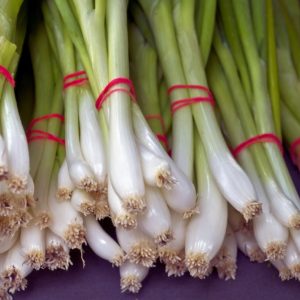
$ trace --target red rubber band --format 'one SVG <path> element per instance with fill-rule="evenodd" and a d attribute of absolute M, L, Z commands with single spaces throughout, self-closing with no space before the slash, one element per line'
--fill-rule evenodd
<path fill-rule="evenodd" d="M 96 109 L 100 110 L 102 106 L 105 101 L 112 93 L 117 92 L 123 92 L 128 94 L 133 102 L 136 102 L 136 95 L 134 87 L 132 82 L 130 79 L 122 77 L 118 77 L 110 81 L 105 87 L 98 97 L 95 103 Z M 128 86 L 129 90 L 125 88 L 119 88 L 111 89 L 115 86 L 119 84 L 124 84 Z"/>
<path fill-rule="evenodd" d="M 297 161 L 296 154 L 296 149 L 299 144 L 300 146 L 300 138 L 295 139 L 292 143 L 291 143 L 289 151 L 293 162 L 294 163 L 296 164 L 296 159 Z"/>
<path fill-rule="evenodd" d="M 77 71 L 73 73 L 67 74 L 69 75 L 64 76 L 63 81 L 66 82 L 70 79 L 77 77 L 81 75 L 86 75 L 86 72 L 83 70 L 79 70 L 81 71 Z"/>
<path fill-rule="evenodd" d="M 156 134 L 157 139 L 165 145 L 166 150 L 169 150 L 168 141 L 166 135 L 162 134 Z"/>
<path fill-rule="evenodd" d="M 46 120 L 55 118 L 60 120 L 60 121 L 64 122 L 64 116 L 60 114 L 54 113 L 51 114 L 48 114 L 34 119 L 30 122 L 26 131 L 26 134 L 28 143 L 38 140 L 47 140 L 54 141 L 60 144 L 64 145 L 65 143 L 64 139 L 62 139 L 58 137 L 53 134 L 40 130 L 32 128 L 36 125 L 36 123 Z"/>
<path fill-rule="evenodd" d="M 55 118 L 56 118 L 64 122 L 64 116 L 60 114 L 52 113 L 53 114 L 49 114 L 39 117 L 36 118 L 31 121 L 28 126 L 26 132 L 27 135 L 30 134 L 30 133 L 32 129 L 35 125 L 37 123 L 41 121 L 50 119 Z"/>
<path fill-rule="evenodd" d="M 51 141 L 56 142 L 64 146 L 65 144 L 65 140 L 54 135 L 50 133 L 40 130 L 32 130 L 31 132 L 31 136 L 27 137 L 28 144 L 29 143 L 33 141 L 40 140 L 47 140 Z M 35 134 L 37 135 L 34 135 Z"/>
<path fill-rule="evenodd" d="M 11 74 L 4 66 L 0 65 L 0 75 L 1 73 L 13 88 L 15 87 L 15 81 L 12 75 Z"/>
<path fill-rule="evenodd" d="M 183 84 L 175 84 L 168 88 L 168 95 L 170 95 L 174 90 L 181 89 L 195 89 L 207 92 L 208 95 L 212 98 L 213 98 L 213 96 L 211 92 L 208 87 L 201 85 Z"/>
<path fill-rule="evenodd" d="M 177 110 L 178 110 L 184 107 L 197 103 L 205 102 L 210 103 L 213 107 L 214 105 L 212 99 L 211 99 L 208 97 L 195 97 L 193 98 L 186 98 L 174 101 L 171 104 L 171 111 L 173 115 Z"/>
<path fill-rule="evenodd" d="M 202 102 L 206 102 L 212 105 L 212 106 L 216 105 L 212 94 L 210 90 L 205 86 L 199 85 L 194 85 L 176 84 L 169 87 L 168 91 L 168 95 L 170 95 L 174 90 L 181 89 L 194 89 L 204 91 L 207 93 L 207 96 L 196 97 L 180 99 L 172 102 L 171 105 L 171 111 L 173 115 L 177 110 L 178 110 L 186 106 L 192 105 L 193 104 Z"/>
<path fill-rule="evenodd" d="M 282 144 L 280 140 L 275 134 L 271 133 L 264 133 L 266 134 L 262 134 L 252 137 L 245 141 L 240 144 L 232 150 L 232 153 L 234 157 L 237 157 L 238 156 L 240 152 L 254 144 L 259 143 L 265 143 L 265 142 L 269 143 L 273 143 L 277 145 L 281 153 L 283 154 L 283 148 Z"/>
<path fill-rule="evenodd" d="M 64 90 L 70 87 L 77 86 L 85 84 L 88 80 L 87 75 L 86 77 L 86 72 L 83 70 L 79 71 L 77 71 L 73 73 L 66 75 L 63 79 L 63 88 Z M 84 75 L 84 77 L 82 78 L 77 78 L 77 77 L 81 76 Z M 76 78 L 78 79 L 71 80 L 71 81 L 69 80 L 74 78 Z"/>

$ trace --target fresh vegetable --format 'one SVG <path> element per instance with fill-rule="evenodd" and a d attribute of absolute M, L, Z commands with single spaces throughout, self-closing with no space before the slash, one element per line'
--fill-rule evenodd
<path fill-rule="evenodd" d="M 42 0 L 32 7 L 21 0 L 0 0 L 0 117 L 0 299 L 11 299 L 12 294 L 26 288 L 28 274 L 41 269 L 66 270 L 72 265 L 72 250 L 79 251 L 84 265 L 84 249 L 89 246 L 96 255 L 119 269 L 121 292 L 138 293 L 147 275 L 160 259 L 168 276 L 180 277 L 187 273 L 202 280 L 217 271 L 220 279 L 229 280 L 238 277 L 238 249 L 253 262 L 263 263 L 267 261 L 277 269 L 281 280 L 300 279 L 300 201 L 285 161 L 282 140 L 287 144 L 294 164 L 299 168 L 300 112 L 298 105 L 300 62 L 300 6 L 297 1 L 209 0 L 196 1 L 172 0 L 68 0 Z"/>

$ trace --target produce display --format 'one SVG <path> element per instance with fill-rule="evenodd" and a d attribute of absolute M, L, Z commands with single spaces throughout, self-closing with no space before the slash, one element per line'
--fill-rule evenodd
<path fill-rule="evenodd" d="M 186 273 L 195 278 L 204 279 L 216 270 L 220 279 L 236 279 L 238 249 L 253 262 L 270 263 L 277 269 L 281 280 L 300 279 L 300 199 L 289 173 L 283 155 L 288 154 L 300 170 L 300 109 L 298 103 L 300 92 L 300 6 L 299 0 L 187 0 L 0 0 L 0 98 L 0 299 L 10 299 L 15 292 L 25 290 L 29 273 L 40 269 L 67 270 L 72 263 L 71 251 L 80 251 L 84 265 L 84 245 L 89 246 L 95 254 L 115 267 L 110 272 L 120 272 L 120 287 L 122 292 L 138 293 L 145 278 L 158 261 L 164 264 L 167 276 L 181 276 Z M 103 219 L 110 219 L 116 232 L 105 232 Z"/>

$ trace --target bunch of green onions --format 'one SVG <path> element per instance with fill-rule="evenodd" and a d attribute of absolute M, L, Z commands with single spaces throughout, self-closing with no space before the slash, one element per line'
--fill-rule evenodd
<path fill-rule="evenodd" d="M 29 265 L 23 265 L 24 259 L 23 255 L 20 250 L 20 241 L 22 233 L 32 220 L 32 215 L 30 211 L 34 205 L 34 195 L 33 181 L 29 171 L 30 170 L 28 145 L 26 135 L 19 114 L 14 91 L 15 83 L 14 76 L 16 72 L 25 37 L 26 27 L 26 6 L 22 0 L 14 1 L 1 1 L 0 55 L 1 75 L 0 81 L 1 99 L 1 125 L 0 146 L 1 150 L 0 175 L 0 225 L 1 273 L 1 283 L 0 294 L 3 294 L 3 300 L 9 285 L 5 279 L 6 278 L 14 275 L 14 265 L 20 267 L 21 273 L 21 277 L 25 277 L 30 273 L 31 269 Z M 16 281 L 19 281 L 20 277 L 15 277 Z M 24 281 L 19 283 L 24 286 Z"/>
<path fill-rule="evenodd" d="M 300 118 L 297 101 L 299 71 L 300 7 L 296 0 L 291 0 L 288 7 L 285 1 L 225 0 L 154 0 L 108 0 L 43 0 L 31 15 L 28 30 L 28 41 L 34 84 L 18 85 L 19 105 L 26 134 L 20 119 L 11 82 L 4 76 L 0 75 L 1 103 L 0 171 L 0 271 L 0 299 L 26 287 L 26 278 L 31 271 L 45 268 L 67 270 L 71 264 L 70 249 L 77 249 L 82 252 L 84 244 L 88 244 L 95 254 L 119 268 L 121 290 L 137 293 L 149 271 L 158 259 L 165 264 L 167 276 L 181 276 L 187 272 L 193 277 L 204 279 L 216 269 L 221 279 L 235 279 L 237 267 L 237 249 L 254 261 L 270 261 L 278 271 L 281 279 L 300 278 L 300 201 L 282 155 L 281 133 L 289 146 L 300 137 Z M 4 24 L 0 29 L 0 65 L 14 75 L 25 36 L 26 7 L 21 0 L 2 0 L 0 6 Z M 110 218 L 115 228 L 117 241 L 102 228 L 102 219 Z M 292 152 L 295 164 L 300 165 L 298 143 Z"/>

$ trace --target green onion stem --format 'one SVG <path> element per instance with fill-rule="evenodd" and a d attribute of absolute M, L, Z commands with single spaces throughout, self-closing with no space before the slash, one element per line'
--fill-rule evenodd
<path fill-rule="evenodd" d="M 140 0 L 140 2 L 149 20 L 156 42 L 157 50 L 159 54 L 160 62 L 166 78 L 166 82 L 169 87 L 175 84 L 186 84 L 186 81 L 183 70 L 179 51 L 177 45 L 175 30 L 174 29 L 170 1 L 162 1 Z M 172 136 L 173 140 L 172 149 L 172 157 L 179 168 L 191 179 L 193 178 L 193 121 L 190 107 L 185 107 L 177 111 L 173 116 L 173 129 Z M 172 102 L 179 99 L 184 99 L 190 97 L 187 91 L 183 89 L 173 91 L 170 97 Z M 172 49 L 172 51 L 166 51 L 166 49 Z"/>
<path fill-rule="evenodd" d="M 219 58 L 225 74 L 228 82 L 233 98 L 229 103 L 230 97 L 217 99 L 221 110 L 220 110 L 222 114 L 228 110 L 228 111 L 236 109 L 240 118 L 240 122 L 245 134 L 245 138 L 248 139 L 257 135 L 257 130 L 252 115 L 251 111 L 247 103 L 246 97 L 239 79 L 232 55 L 227 47 L 222 43 L 217 30 L 216 30 L 214 38 L 214 47 Z M 266 180 L 271 177 L 273 177 L 273 173 L 261 144 L 255 144 L 251 146 L 251 152 L 255 160 L 256 166 L 260 171 L 261 180 Z M 216 78 L 219 71 L 220 77 L 223 72 L 220 66 L 218 67 L 216 58 L 212 59 L 210 67 L 213 69 L 211 79 L 215 79 L 212 81 L 217 87 Z M 241 139 L 238 143 L 244 142 Z M 233 143 L 236 147 L 239 144 Z M 218 79 L 224 80 L 224 78 L 220 78 Z M 230 117 L 225 119 L 230 120 Z M 223 89 L 225 89 L 224 85 Z"/>
<path fill-rule="evenodd" d="M 253 105 L 255 113 L 255 119 L 258 133 L 274 132 L 272 115 L 268 100 L 268 96 L 264 73 L 258 53 L 255 47 L 255 39 L 253 30 L 253 26 L 251 21 L 249 5 L 247 0 L 241 0 L 239 1 L 233 1 L 234 10 L 237 21 L 240 36 L 250 72 L 253 90 L 253 96 L 254 98 Z M 277 146 L 271 143 L 265 143 L 264 146 L 267 152 L 268 157 L 273 169 L 274 174 L 284 193 L 299 207 L 299 198 L 294 185 L 290 177 L 287 167 Z"/>
<path fill-rule="evenodd" d="M 145 40 L 138 28 L 133 24 L 129 24 L 129 44 L 131 69 L 130 73 L 134 83 L 139 104 L 143 113 L 146 117 L 152 115 L 161 115 L 158 92 L 157 71 L 157 56 L 155 51 Z M 157 134 L 164 134 L 160 120 L 156 119 L 147 119 L 148 122 L 152 130 Z"/>
<path fill-rule="evenodd" d="M 159 91 L 160 107 L 164 121 L 166 132 L 167 133 L 171 130 L 172 122 L 172 117 L 170 107 L 170 102 L 168 97 L 167 88 L 164 78 L 163 78 L 160 83 L 159 86 Z"/>
<path fill-rule="evenodd" d="M 282 99 L 289 108 L 296 118 L 300 121 L 300 112 L 298 108 L 299 106 L 300 80 L 298 80 L 290 54 L 286 49 L 282 48 L 278 48 L 277 52 L 277 56 L 279 67 L 279 83 Z"/>
<path fill-rule="evenodd" d="M 263 1 L 249 1 L 251 12 L 251 13 L 256 44 L 255 45 L 261 57 L 265 58 L 266 53 L 265 52 L 265 36 L 266 22 L 265 18 L 266 14 L 265 4 L 265 0 L 261 0 Z"/>
<path fill-rule="evenodd" d="M 300 33 L 300 4 L 298 0 L 289 0 L 287 5 L 286 8 L 287 9 L 290 16 L 299 35 Z"/>
<path fill-rule="evenodd" d="M 272 110 L 273 116 L 276 135 L 281 139 L 281 123 L 280 102 L 280 98 L 278 76 L 278 69 L 276 53 L 276 44 L 275 31 L 274 16 L 272 0 L 266 0 L 266 5 L 267 27 L 267 67 L 268 85 L 272 106 Z"/>
<path fill-rule="evenodd" d="M 52 101 L 54 85 L 53 87 L 54 77 L 51 64 L 52 60 L 48 58 L 51 56 L 51 51 L 44 26 L 40 23 L 31 35 L 29 41 L 32 64 L 35 82 L 35 103 L 32 117 L 35 118 L 45 115 L 49 110 Z M 30 152 L 31 175 L 34 177 L 38 168 L 38 166 L 41 160 L 45 144 L 44 141 L 34 141 L 36 142 L 29 144 Z M 44 120 L 35 124 L 34 129 L 45 131 L 47 130 L 47 125 L 48 121 Z"/>
<path fill-rule="evenodd" d="M 204 65 L 206 65 L 210 51 L 212 43 L 213 36 L 215 25 L 215 21 L 217 4 L 217 0 L 212 0 L 208 1 L 200 1 L 198 9 L 196 13 L 196 27 L 198 36 L 198 40 L 200 45 L 202 60 Z"/>
<path fill-rule="evenodd" d="M 36 187 L 38 186 L 40 191 L 39 198 L 40 196 L 39 202 L 43 201 L 44 198 L 47 204 L 47 201 L 50 184 L 51 173 L 54 165 L 58 146 L 58 143 L 51 141 L 46 140 L 43 145 L 45 145 L 40 163 L 34 179 Z M 62 80 L 61 76 L 55 78 L 56 85 L 54 89 L 51 106 L 47 113 L 55 113 L 62 114 L 63 110 L 62 92 Z M 63 124 L 60 120 L 54 118 L 49 120 L 48 121 L 48 125 L 46 131 L 56 136 L 59 136 L 61 128 Z"/>
<path fill-rule="evenodd" d="M 285 104 L 283 102 L 281 111 L 282 117 L 282 123 L 284 138 L 289 145 L 293 142 L 300 137 L 300 124 L 299 122 Z M 299 145 L 296 149 L 296 156 L 300 156 L 300 148 Z"/>
<path fill-rule="evenodd" d="M 132 1 L 130 1 L 129 6 L 129 11 L 134 21 L 137 26 L 148 43 L 153 47 L 155 47 L 155 43 L 152 31 L 151 30 L 150 25 L 145 14 L 140 6 L 138 2 Z"/>
<path fill-rule="evenodd" d="M 298 78 L 300 78 L 300 61 L 299 57 L 300 49 L 300 34 L 298 33 L 296 28 L 290 16 L 286 7 L 286 3 L 284 1 L 280 0 L 280 7 L 284 16 L 286 25 L 287 32 L 289 37 L 290 47 L 292 57 L 293 61 L 297 74 Z"/>
<path fill-rule="evenodd" d="M 9 40 L 13 42 L 15 42 L 17 33 L 16 32 L 17 20 L 18 14 L 24 1 L 25 0 L 2 0 L 0 1 L 1 13 L 1 19 L 0 36 L 4 36 L 5 37 Z"/>
<path fill-rule="evenodd" d="M 67 31 L 75 46 L 79 53 L 81 61 L 88 76 L 90 84 L 95 100 L 108 82 L 107 50 L 106 35 L 104 28 L 106 5 L 106 1 L 102 0 L 97 0 L 93 9 L 92 5 L 85 5 L 85 2 L 78 0 L 73 0 L 71 3 L 78 17 L 79 25 L 76 20 L 71 7 L 67 3 L 60 1 L 56 1 L 56 5 L 61 15 Z M 106 101 L 103 105 L 104 109 L 99 111 L 99 122 L 106 137 L 108 134 L 108 129 L 106 120 L 104 114 L 104 110 L 108 119 L 108 106 Z"/>
<path fill-rule="evenodd" d="M 0 64 L 4 67 L 8 69 L 12 62 L 16 54 L 16 45 L 8 41 L 4 36 L 0 36 Z M 6 81 L 4 77 L 2 76 L 0 76 L 0 90 L 3 90 L 4 84 L 6 84 Z M 13 72 L 14 72 L 14 70 L 10 70 Z"/>
<path fill-rule="evenodd" d="M 214 53 L 211 53 L 207 68 L 207 74 L 209 83 L 212 88 L 216 100 L 220 109 L 221 116 L 225 126 L 225 134 L 227 137 L 231 146 L 235 147 L 244 141 L 245 141 L 247 134 L 245 134 L 246 130 L 244 130 L 242 124 L 244 119 L 239 111 L 236 107 L 236 101 L 245 102 L 245 94 L 243 100 L 235 98 L 239 93 L 234 94 L 229 82 L 233 80 L 234 76 L 229 77 L 223 70 L 221 65 L 218 61 L 218 59 Z M 257 144 L 239 154 L 238 160 L 252 180 L 258 181 L 259 179 L 264 180 L 268 178 L 268 176 L 272 176 L 272 169 L 270 173 L 270 168 L 267 164 L 266 158 L 262 148 L 259 144 Z M 248 126 L 248 132 L 251 131 L 251 118 Z M 254 161 L 256 160 L 258 164 L 263 163 L 258 169 Z M 241 86 L 241 82 L 237 85 Z"/>
<path fill-rule="evenodd" d="M 230 47 L 233 54 L 234 59 L 238 69 L 245 92 L 246 93 L 248 102 L 251 103 L 252 93 L 253 93 L 251 85 L 249 70 L 248 66 L 246 62 L 245 54 L 242 47 L 241 40 L 238 34 L 237 24 L 235 16 L 232 13 L 233 9 L 232 0 L 225 1 L 219 0 L 218 3 L 218 7 L 220 11 L 220 15 L 222 22 L 222 29 L 223 29 Z"/>
<path fill-rule="evenodd" d="M 62 74 L 69 74 L 74 72 L 76 68 L 74 48 L 72 42 L 67 33 L 64 29 L 64 26 L 56 8 L 54 5 L 48 7 L 44 6 L 43 12 L 46 23 L 51 29 L 51 33 L 53 34 L 53 38 L 56 43 L 57 50 L 58 56 L 59 54 L 58 60 L 60 64 Z M 79 127 L 78 108 L 77 89 L 71 89 L 66 89 L 64 97 L 65 111 L 65 125 L 67 129 L 68 136 L 66 138 L 68 144 L 67 148 L 69 152 L 69 159 L 82 159 L 81 151 L 79 151 L 80 147 L 79 136 Z"/>
<path fill-rule="evenodd" d="M 92 65 L 89 59 L 88 53 L 85 45 L 83 40 L 82 33 L 73 13 L 68 1 L 55 0 L 54 2 L 48 0 L 48 6 L 52 11 L 52 16 L 56 16 L 55 7 L 55 4 L 61 15 L 63 21 L 66 27 L 72 41 L 76 47 L 79 53 L 86 72 L 87 72 L 91 88 L 94 94 L 98 96 L 99 89 L 98 88 L 98 84 L 94 75 Z M 71 73 L 69 71 L 68 73 L 64 73 L 64 75 Z M 64 59 L 64 56 L 61 57 Z M 56 17 L 56 21 L 58 18 Z"/>

